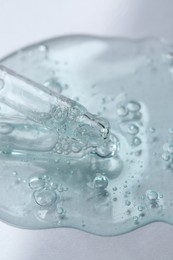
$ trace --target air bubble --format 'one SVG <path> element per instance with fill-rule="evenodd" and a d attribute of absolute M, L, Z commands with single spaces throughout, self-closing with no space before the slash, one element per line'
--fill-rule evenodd
<path fill-rule="evenodd" d="M 153 133 L 157 130 L 153 127 L 150 127 L 149 130 L 150 133 Z"/>
<path fill-rule="evenodd" d="M 11 125 L 7 123 L 0 123 L 0 134 L 10 134 L 14 129 L 15 128 Z"/>
<path fill-rule="evenodd" d="M 137 224 L 135 225 L 139 224 L 139 220 L 137 219 L 140 219 L 136 216 L 133 217 L 134 223 L 135 224 Z"/>
<path fill-rule="evenodd" d="M 165 161 L 169 161 L 171 157 L 170 156 L 169 154 L 165 153 L 162 154 L 162 159 Z"/>
<path fill-rule="evenodd" d="M 118 153 L 120 148 L 120 144 L 118 139 L 115 135 L 111 135 L 110 139 L 106 140 L 101 146 L 96 148 L 96 153 L 99 157 L 104 158 L 108 158 L 116 156 Z"/>
<path fill-rule="evenodd" d="M 138 207 L 138 211 L 140 211 L 140 212 L 144 210 L 146 208 L 142 205 L 139 205 Z"/>
<path fill-rule="evenodd" d="M 56 190 L 58 186 L 56 183 L 52 182 L 49 183 L 49 184 L 52 189 Z"/>
<path fill-rule="evenodd" d="M 59 207 L 57 207 L 57 212 L 60 218 L 64 218 L 66 213 L 67 212 L 63 209 L 65 208 Z"/>
<path fill-rule="evenodd" d="M 132 145 L 137 146 L 139 146 L 141 143 L 141 139 L 137 137 L 134 137 L 132 141 Z"/>
<path fill-rule="evenodd" d="M 128 110 L 125 106 L 122 106 L 117 109 L 117 114 L 122 117 L 123 117 L 127 116 L 129 111 Z"/>
<path fill-rule="evenodd" d="M 81 113 L 78 107 L 75 106 L 73 107 L 70 109 L 69 108 L 68 114 L 68 118 L 72 120 L 76 120 L 80 115 Z"/>
<path fill-rule="evenodd" d="M 38 48 L 40 52 L 47 52 L 48 50 L 48 46 L 44 44 L 41 44 L 41 46 L 40 44 Z"/>
<path fill-rule="evenodd" d="M 147 190 L 146 193 L 147 198 L 151 201 L 154 201 L 158 199 L 158 193 L 155 191 L 151 190 Z"/>
<path fill-rule="evenodd" d="M 55 203 L 57 199 L 57 195 L 55 191 L 50 189 L 45 189 L 41 191 L 35 191 L 34 194 L 34 198 L 37 204 L 43 207 L 51 206 L 51 205 Z"/>
<path fill-rule="evenodd" d="M 61 93 L 63 89 L 60 83 L 59 82 L 58 78 L 52 78 L 48 79 L 46 82 L 45 80 L 44 86 L 50 89 L 58 94 L 59 94 Z"/>
<path fill-rule="evenodd" d="M 0 90 L 2 90 L 3 89 L 5 84 L 4 80 L 0 78 Z"/>
<path fill-rule="evenodd" d="M 108 179 L 104 176 L 97 176 L 94 180 L 94 188 L 97 189 L 105 189 L 108 185 Z"/>
<path fill-rule="evenodd" d="M 128 133 L 132 135 L 134 135 L 138 134 L 139 130 L 139 128 L 134 124 L 130 124 L 128 127 Z"/>
<path fill-rule="evenodd" d="M 125 205 L 128 206 L 132 205 L 131 204 L 131 202 L 127 200 L 126 202 L 125 200 Z"/>
<path fill-rule="evenodd" d="M 173 144 L 172 143 L 168 145 L 168 147 L 167 151 L 171 154 L 173 154 Z"/>
<path fill-rule="evenodd" d="M 15 171 L 13 171 L 12 174 L 15 178 L 16 177 L 18 173 Z"/>
<path fill-rule="evenodd" d="M 34 176 L 30 177 L 29 181 L 29 185 L 31 189 L 35 190 L 39 190 L 44 188 L 45 184 L 45 180 L 42 178 L 37 176 Z"/>
<path fill-rule="evenodd" d="M 138 102 L 134 101 L 130 101 L 127 105 L 127 109 L 132 112 L 138 112 L 141 108 L 141 106 Z"/>
<path fill-rule="evenodd" d="M 81 152 L 82 148 L 82 144 L 80 142 L 74 141 L 73 142 L 71 148 L 72 152 L 77 153 Z"/>
<path fill-rule="evenodd" d="M 173 128 L 169 128 L 168 132 L 169 130 L 169 134 L 171 134 L 172 136 L 173 132 Z"/>

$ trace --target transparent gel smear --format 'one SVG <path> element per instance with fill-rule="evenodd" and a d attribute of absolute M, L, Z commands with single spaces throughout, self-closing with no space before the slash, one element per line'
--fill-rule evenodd
<path fill-rule="evenodd" d="M 101 235 L 116 235 L 124 233 L 155 221 L 162 221 L 173 224 L 173 208 L 173 120 L 172 111 L 173 89 L 173 45 L 163 40 L 150 39 L 134 41 L 130 40 L 75 36 L 58 38 L 34 45 L 19 51 L 3 59 L 2 64 L 23 76 L 19 76 L 10 70 L 1 67 L 0 79 L 0 161 L 0 218 L 10 224 L 25 228 L 36 229 L 58 227 L 72 227 Z M 63 113 L 55 112 L 59 103 Z M 73 112 L 67 117 L 72 108 Z"/>

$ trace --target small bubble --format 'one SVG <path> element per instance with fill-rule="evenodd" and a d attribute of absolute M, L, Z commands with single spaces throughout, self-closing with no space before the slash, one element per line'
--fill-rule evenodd
<path fill-rule="evenodd" d="M 75 140 L 72 144 L 71 148 L 72 152 L 77 153 L 79 153 L 82 149 L 82 144 L 80 142 L 76 141 Z"/>
<path fill-rule="evenodd" d="M 143 205 L 139 205 L 138 208 L 138 209 L 140 212 L 144 210 L 145 207 Z"/>
<path fill-rule="evenodd" d="M 2 90 L 3 89 L 5 84 L 3 79 L 0 78 L 0 90 Z"/>
<path fill-rule="evenodd" d="M 166 153 L 163 153 L 162 155 L 162 159 L 165 161 L 169 161 L 170 159 L 170 155 Z"/>
<path fill-rule="evenodd" d="M 63 192 L 64 190 L 63 186 L 61 185 L 63 184 L 59 184 L 58 186 L 58 190 L 59 192 Z"/>
<path fill-rule="evenodd" d="M 38 48 L 40 52 L 47 52 L 48 50 L 48 46 L 44 44 L 41 44 L 41 46 L 40 44 Z"/>
<path fill-rule="evenodd" d="M 126 202 L 125 200 L 125 205 L 128 206 L 132 205 L 131 204 L 131 202 L 127 200 Z"/>
<path fill-rule="evenodd" d="M 128 215 L 130 215 L 131 214 L 131 210 L 127 210 L 126 213 Z"/>
<path fill-rule="evenodd" d="M 60 83 L 59 82 L 58 78 L 52 78 L 48 79 L 48 80 L 44 82 L 44 86 L 54 91 L 58 94 L 59 94 L 61 93 L 63 89 Z"/>
<path fill-rule="evenodd" d="M 64 218 L 65 216 L 66 211 L 61 207 L 58 207 L 57 209 L 57 213 L 58 213 L 60 218 Z"/>
<path fill-rule="evenodd" d="M 128 110 L 125 106 L 122 106 L 117 109 L 117 114 L 122 117 L 123 117 L 127 116 L 129 111 Z"/>
<path fill-rule="evenodd" d="M 108 185 L 108 179 L 104 176 L 97 176 L 96 178 L 95 176 L 94 183 L 94 188 L 97 189 L 105 189 Z"/>
<path fill-rule="evenodd" d="M 169 128 L 168 132 L 169 130 L 169 134 L 171 134 L 172 136 L 173 132 L 173 128 Z"/>
<path fill-rule="evenodd" d="M 11 124 L 5 123 L 0 123 L 0 134 L 10 134 L 14 129 L 14 128 Z"/>
<path fill-rule="evenodd" d="M 158 199 L 158 193 L 155 191 L 151 190 L 147 190 L 146 193 L 147 198 L 151 201 L 154 201 Z"/>
<path fill-rule="evenodd" d="M 17 172 L 15 171 L 13 171 L 12 174 L 14 177 L 17 176 Z"/>
<path fill-rule="evenodd" d="M 39 191 L 35 191 L 34 194 L 34 198 L 37 204 L 44 207 L 49 206 L 50 206 L 55 203 L 57 199 L 57 195 L 55 191 L 54 190 L 46 189 L 45 190 Z"/>
<path fill-rule="evenodd" d="M 49 183 L 49 184 L 52 189 L 56 190 L 58 186 L 56 183 L 52 182 Z"/>
<path fill-rule="evenodd" d="M 135 152 L 135 155 L 139 157 L 140 156 L 142 155 L 142 150 L 139 150 Z"/>
<path fill-rule="evenodd" d="M 77 106 L 73 106 L 75 107 L 70 108 L 68 112 L 68 118 L 72 120 L 75 120 L 75 122 L 77 118 L 81 115 L 80 108 L 77 107 Z"/>
<path fill-rule="evenodd" d="M 137 146 L 139 146 L 141 143 L 141 139 L 137 137 L 134 137 L 132 141 L 132 145 Z"/>
<path fill-rule="evenodd" d="M 45 180 L 42 178 L 37 176 L 34 176 L 30 177 L 29 181 L 29 185 L 31 189 L 35 190 L 39 190 L 44 188 L 45 184 Z"/>
<path fill-rule="evenodd" d="M 166 142 L 163 146 L 163 149 L 166 153 L 168 150 L 168 146 L 169 148 L 170 143 Z"/>
<path fill-rule="evenodd" d="M 157 130 L 153 127 L 150 127 L 149 130 L 150 133 L 153 133 Z"/>
<path fill-rule="evenodd" d="M 112 190 L 115 191 L 117 190 L 117 187 L 113 187 Z"/>
<path fill-rule="evenodd" d="M 171 144 L 173 143 L 169 144 L 167 151 L 171 154 L 173 154 L 173 144 Z"/>
<path fill-rule="evenodd" d="M 134 223 L 136 225 L 140 224 L 139 223 L 139 218 L 136 216 L 133 217 Z"/>
<path fill-rule="evenodd" d="M 101 146 L 96 148 L 96 153 L 99 157 L 103 158 L 107 158 L 114 157 L 118 153 L 120 148 L 120 144 L 118 139 L 115 135 L 111 135 L 110 138 L 111 139 L 106 140 Z"/>
<path fill-rule="evenodd" d="M 106 103 L 106 99 L 104 98 L 102 98 L 102 104 L 105 104 Z"/>
<path fill-rule="evenodd" d="M 130 101 L 127 105 L 128 110 L 132 112 L 138 112 L 141 108 L 141 106 L 138 102 L 134 101 Z"/>
<path fill-rule="evenodd" d="M 132 135 L 134 135 L 138 134 L 139 130 L 139 128 L 134 124 L 130 124 L 128 127 L 128 133 Z"/>

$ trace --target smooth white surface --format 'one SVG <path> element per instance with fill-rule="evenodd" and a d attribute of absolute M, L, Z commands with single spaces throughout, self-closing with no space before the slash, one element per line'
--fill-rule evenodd
<path fill-rule="evenodd" d="M 71 34 L 92 34 L 112 36 L 137 37 L 152 36 L 165 37 L 169 39 L 173 39 L 173 0 L 64 0 L 32 0 L 28 1 L 20 0 L 0 0 L 0 57 L 4 56 L 10 52 L 34 42 L 58 35 Z M 77 260 L 156 260 L 173 260 L 173 249 L 172 245 L 173 237 L 173 227 L 169 225 L 158 223 L 152 224 L 122 236 L 109 238 L 96 236 L 72 229 L 64 229 L 33 231 L 17 229 L 0 222 L 0 260 Z"/>

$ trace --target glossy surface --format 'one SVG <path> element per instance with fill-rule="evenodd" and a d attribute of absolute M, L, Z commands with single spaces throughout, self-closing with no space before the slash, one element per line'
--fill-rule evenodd
<path fill-rule="evenodd" d="M 1 218 L 13 224 L 33 228 L 43 228 L 65 226 L 73 226 L 91 232 L 104 235 L 116 235 L 139 227 L 149 222 L 158 220 L 171 222 L 172 203 L 171 199 L 172 161 L 171 115 L 167 112 L 171 110 L 172 59 L 171 46 L 165 42 L 156 40 L 131 41 L 129 40 L 89 38 L 85 37 L 68 37 L 50 41 L 43 44 L 22 51 L 6 59 L 2 63 L 29 78 L 48 87 L 53 88 L 64 95 L 78 101 L 93 113 L 103 116 L 110 122 L 112 131 L 115 136 L 114 145 L 119 139 L 120 147 L 119 154 L 112 152 L 118 147 L 107 144 L 79 160 L 69 159 L 58 154 L 59 159 L 53 162 L 49 160 L 40 162 L 31 160 L 15 161 L 16 168 L 12 162 L 10 168 L 5 161 L 3 171 L 7 180 L 5 188 L 12 184 L 11 197 L 22 192 L 28 194 L 27 202 L 16 198 L 17 209 L 10 207 L 10 192 L 7 201 L 3 200 Z M 37 191 L 34 195 L 31 186 L 35 182 L 37 188 L 40 183 L 47 196 Z M 12 132 L 7 124 L 5 128 L 4 120 L 1 124 L 2 135 L 8 135 Z M 45 170 L 48 177 L 46 180 L 49 191 L 43 185 L 43 177 Z M 30 176 L 36 172 L 36 168 L 41 172 L 42 176 L 33 176 L 34 182 Z M 3 152 L 3 159 L 12 157 Z M 108 156 L 104 156 L 105 152 L 109 148 Z M 54 206 L 45 209 L 45 205 Z M 55 211 L 54 205 L 59 206 Z M 31 168 L 28 172 L 28 163 Z M 6 194 L 2 188 L 2 194 Z M 162 118 L 162 125 L 159 119 Z M 2 104 L 2 112 L 4 108 Z"/>

